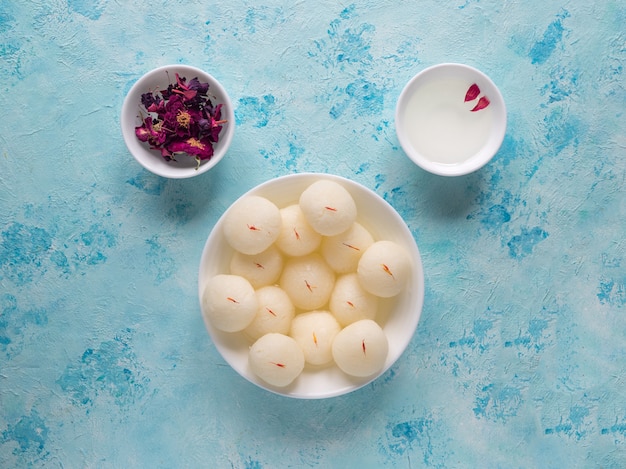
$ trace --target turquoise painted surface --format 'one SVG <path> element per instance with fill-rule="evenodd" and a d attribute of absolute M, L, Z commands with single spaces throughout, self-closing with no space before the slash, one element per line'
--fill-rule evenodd
<path fill-rule="evenodd" d="M 254 2 L 118 2 L 103 0 L 30 1 L 0 3 L 0 250 L 0 467 L 207 467 L 232 468 L 319 467 L 542 467 L 626 467 L 626 141 L 625 120 L 626 4 L 617 0 L 600 2 L 460 0 L 456 1 Z M 226 207 L 244 191 L 272 177 L 300 171 L 325 171 L 349 177 L 371 188 L 392 204 L 407 221 L 423 254 L 427 289 L 422 321 L 406 353 L 382 379 L 350 395 L 323 401 L 291 401 L 255 388 L 226 366 L 204 331 L 196 296 L 197 263 L 208 232 Z M 119 113 L 126 91 L 148 69 L 178 61 L 206 69 L 224 83 L 236 105 L 237 133 L 228 157 L 211 172 L 191 181 L 164 180 L 141 169 L 128 154 L 119 131 Z M 428 175 L 408 161 L 396 139 L 393 120 L 395 101 L 406 81 L 425 66 L 448 61 L 464 62 L 486 71 L 500 88 L 508 104 L 509 126 L 503 148 L 489 165 L 470 176 L 449 179 Z"/>

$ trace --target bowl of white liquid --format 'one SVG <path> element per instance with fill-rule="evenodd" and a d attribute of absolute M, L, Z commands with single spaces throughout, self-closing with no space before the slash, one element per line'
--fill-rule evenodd
<path fill-rule="evenodd" d="M 491 79 L 481 71 L 467 65 L 451 63 L 445 63 L 426 68 L 411 79 L 400 94 L 396 107 L 395 118 L 396 131 L 400 144 L 409 158 L 424 170 L 443 176 L 459 176 L 478 170 L 490 161 L 500 148 L 506 131 L 506 107 L 502 95 Z"/>

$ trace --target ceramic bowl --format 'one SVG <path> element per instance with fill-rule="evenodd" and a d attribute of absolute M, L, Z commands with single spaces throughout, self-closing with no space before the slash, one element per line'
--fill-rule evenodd
<path fill-rule="evenodd" d="M 123 137 L 128 149 L 137 162 L 146 169 L 157 175 L 169 178 L 187 178 L 203 174 L 215 166 L 226 154 L 233 138 L 235 127 L 235 119 L 232 103 L 227 92 L 217 79 L 204 71 L 191 66 L 178 64 L 163 66 L 150 71 L 141 77 L 132 87 L 124 100 L 121 116 L 121 125 Z M 167 88 L 170 83 L 176 83 L 176 73 L 190 81 L 195 78 L 204 83 L 209 83 L 209 95 L 214 105 L 223 104 L 221 118 L 228 121 L 223 125 L 218 141 L 214 146 L 214 154 L 209 160 L 203 160 L 198 167 L 195 158 L 186 154 L 176 155 L 176 161 L 166 161 L 161 155 L 159 151 L 150 149 L 148 144 L 139 140 L 135 134 L 135 127 L 142 124 L 141 114 L 147 115 L 146 111 L 141 104 L 141 95 L 149 91 L 154 91 Z"/>
<path fill-rule="evenodd" d="M 482 72 L 465 64 L 444 63 L 427 68 L 415 75 L 403 89 L 397 102 L 395 117 L 396 132 L 401 146 L 409 158 L 424 170 L 443 176 L 456 176 L 468 174 L 479 169 L 489 162 L 500 148 L 505 135 L 507 120 L 505 103 L 500 91 L 490 78 Z"/>
<path fill-rule="evenodd" d="M 415 331 L 421 314 L 424 297 L 424 276 L 420 253 L 413 236 L 403 219 L 385 200 L 369 189 L 351 180 L 329 174 L 302 173 L 285 176 L 270 180 L 252 189 L 241 197 L 256 195 L 266 197 L 281 208 L 298 202 L 300 194 L 312 183 L 321 179 L 336 181 L 348 190 L 356 202 L 358 213 L 357 221 L 370 231 L 375 240 L 385 239 L 398 243 L 406 249 L 412 259 L 412 270 L 406 288 L 394 298 L 380 299 L 377 320 L 388 337 L 389 352 L 383 368 L 380 372 L 366 378 L 354 378 L 344 374 L 335 364 L 319 369 L 306 367 L 301 375 L 287 387 L 276 387 L 269 385 L 256 376 L 251 370 L 248 363 L 248 352 L 251 342 L 243 333 L 228 333 L 217 330 L 203 314 L 205 324 L 213 343 L 226 362 L 244 378 L 254 384 L 271 392 L 292 398 L 313 399 L 327 398 L 348 393 L 364 386 L 384 374 L 402 354 L 408 345 Z M 200 305 L 205 285 L 215 275 L 228 272 L 233 250 L 228 244 L 223 233 L 223 224 L 226 211 L 212 229 L 204 247 L 199 265 L 198 290 Z"/>

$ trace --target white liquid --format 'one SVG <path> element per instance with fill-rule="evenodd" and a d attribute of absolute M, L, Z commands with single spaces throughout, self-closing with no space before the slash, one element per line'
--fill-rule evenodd
<path fill-rule="evenodd" d="M 465 95 L 471 83 L 456 79 L 442 79 L 435 82 L 428 83 L 418 89 L 408 102 L 405 112 L 406 131 L 410 142 L 418 152 L 431 161 L 444 164 L 455 164 L 463 162 L 481 150 L 488 141 L 493 121 L 491 104 L 480 111 L 470 112 L 484 93 L 471 102 L 464 102 Z"/>

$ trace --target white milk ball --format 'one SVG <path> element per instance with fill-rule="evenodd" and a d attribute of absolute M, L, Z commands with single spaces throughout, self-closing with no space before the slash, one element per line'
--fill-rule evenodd
<path fill-rule="evenodd" d="M 358 263 L 357 272 L 359 281 L 365 290 L 377 296 L 385 298 L 392 297 L 398 294 L 406 285 L 411 272 L 411 260 L 406 250 L 396 243 L 391 241 L 384 240 L 373 243 L 364 253 Z"/>
<path fill-rule="evenodd" d="M 346 273 L 356 271 L 359 259 L 368 247 L 374 243 L 374 239 L 367 229 L 356 221 L 348 230 L 337 235 L 323 238 L 320 248 L 321 254 L 332 269 L 339 273 Z"/>
<path fill-rule="evenodd" d="M 295 204 L 280 209 L 282 223 L 281 230 L 276 242 L 277 247 L 284 253 L 291 256 L 300 256 L 308 254 L 316 250 L 319 246 L 323 237 L 312 228 L 305 218 L 299 205 Z"/>
<path fill-rule="evenodd" d="M 230 267 L 230 273 L 236 275 L 242 276 L 248 280 L 254 288 L 258 288 L 275 283 L 279 278 L 283 268 L 283 256 L 273 244 L 272 246 L 258 254 L 247 255 L 236 250 L 231 258 Z"/>
<path fill-rule="evenodd" d="M 279 284 L 287 293 L 296 307 L 306 310 L 318 309 L 327 303 L 335 283 L 335 274 L 318 253 L 313 253 L 306 256 L 296 257 L 290 258 L 286 260 L 279 282 Z"/>
<path fill-rule="evenodd" d="M 244 333 L 255 340 L 268 333 L 273 332 L 285 334 L 289 333 L 292 320 L 295 314 L 295 307 L 284 290 L 277 286 L 266 286 L 257 290 L 256 293 L 258 304 L 258 309 L 255 318 L 248 327 L 244 329 Z"/>
<path fill-rule="evenodd" d="M 365 319 L 353 323 L 341 330 L 336 336 L 333 342 L 332 349 L 333 359 L 340 369 L 351 376 L 362 377 L 370 376 L 382 370 L 388 354 L 388 340 L 382 328 L 373 320 Z"/>
<path fill-rule="evenodd" d="M 304 352 L 305 361 L 312 365 L 324 365 L 332 361 L 332 344 L 335 337 L 341 329 L 340 325 L 332 314 L 327 311 L 311 311 L 296 315 L 292 321 L 290 334 L 296 341 Z"/>
<path fill-rule="evenodd" d="M 209 279 L 203 292 L 202 303 L 203 312 L 212 325 L 217 329 L 227 332 L 235 332 L 243 330 L 253 321 L 258 309 L 258 302 L 254 288 L 246 279 L 240 276 L 224 274 L 220 274 Z"/>
<path fill-rule="evenodd" d="M 374 319 L 377 313 L 379 298 L 363 289 L 359 281 L 356 273 L 350 273 L 338 277 L 329 301 L 329 309 L 341 325 L 346 326 L 361 319 Z"/>
<path fill-rule="evenodd" d="M 322 179 L 312 184 L 304 190 L 300 197 L 299 202 L 300 207 L 305 217 L 311 226 L 319 233 L 326 236 L 331 236 L 336 235 L 345 231 L 356 221 L 357 211 L 356 205 L 351 195 L 343 186 L 336 182 Z"/>
<path fill-rule="evenodd" d="M 303 369 L 305 363 L 303 351 L 294 339 L 286 335 L 275 333 L 268 333 L 257 340 L 249 349 L 249 364 L 253 372 L 260 378 L 269 384 L 279 387 L 283 387 L 289 385 L 299 376 Z"/>
<path fill-rule="evenodd" d="M 227 242 L 236 250 L 246 254 L 257 254 L 267 249 L 276 240 L 280 233 L 281 222 L 280 211 L 274 203 L 263 197 L 257 196 L 247 196 L 238 200 L 227 212 L 223 221 L 223 232 Z"/>

